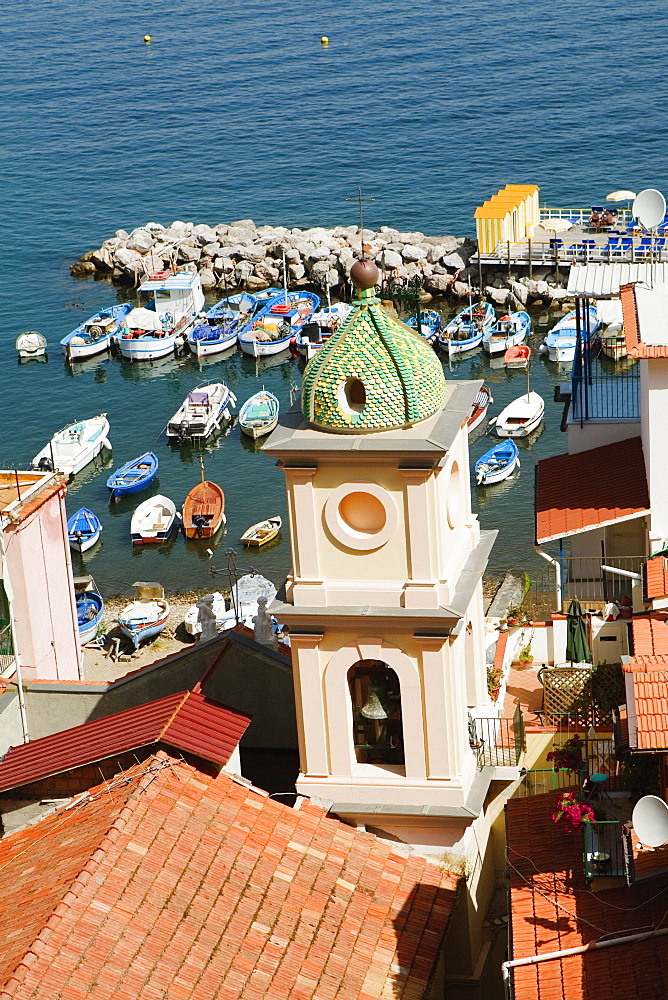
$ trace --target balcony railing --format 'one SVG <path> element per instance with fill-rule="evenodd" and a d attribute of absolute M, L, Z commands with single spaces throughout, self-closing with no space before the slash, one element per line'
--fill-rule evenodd
<path fill-rule="evenodd" d="M 469 718 L 469 742 L 476 755 L 478 768 L 481 769 L 486 766 L 497 766 L 516 767 L 525 747 L 523 717 L 518 703 L 512 719 L 504 718 Z"/>
<path fill-rule="evenodd" d="M 562 581 L 564 601 L 569 601 L 576 595 L 585 606 L 587 602 L 602 602 L 619 601 L 625 597 L 631 597 L 634 582 L 639 582 L 646 557 L 641 555 L 631 556 L 603 556 L 597 557 L 563 556 L 562 561 Z"/>
<path fill-rule="evenodd" d="M 618 820 L 606 820 L 583 824 L 583 862 L 585 878 L 589 879 L 605 877 L 624 877 L 629 885 L 634 881 L 633 855 L 630 835 Z"/>
<path fill-rule="evenodd" d="M 524 770 L 520 772 L 520 780 L 517 793 L 519 797 L 526 797 L 556 790 L 576 789 L 580 784 L 578 774 L 564 770 L 544 769 L 538 769 Z"/>
<path fill-rule="evenodd" d="M 572 377 L 571 420 L 582 424 L 586 421 L 606 421 L 617 420 L 640 421 L 640 375 L 634 371 L 623 375 L 588 375 L 574 373 Z M 620 448 L 623 454 L 623 443 Z"/>
<path fill-rule="evenodd" d="M 14 664 L 15 658 L 15 654 L 10 624 L 0 629 L 0 673 L 2 673 Z"/>

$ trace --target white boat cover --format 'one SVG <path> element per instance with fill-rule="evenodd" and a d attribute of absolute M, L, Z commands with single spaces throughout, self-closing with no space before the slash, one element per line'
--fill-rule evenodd
<path fill-rule="evenodd" d="M 123 324 L 130 329 L 135 329 L 157 331 L 163 330 L 160 318 L 156 312 L 142 307 L 137 307 L 130 311 Z"/>

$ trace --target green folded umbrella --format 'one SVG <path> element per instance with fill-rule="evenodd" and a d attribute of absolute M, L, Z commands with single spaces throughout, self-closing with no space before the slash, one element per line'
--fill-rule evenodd
<path fill-rule="evenodd" d="M 571 602 L 567 614 L 567 629 L 566 660 L 573 662 L 591 662 L 591 653 L 588 642 L 586 628 L 579 599 L 575 598 Z"/>

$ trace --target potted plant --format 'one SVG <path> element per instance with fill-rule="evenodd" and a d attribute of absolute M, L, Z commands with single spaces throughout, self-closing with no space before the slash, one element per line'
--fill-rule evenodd
<path fill-rule="evenodd" d="M 491 664 L 487 666 L 487 690 L 490 697 L 495 701 L 497 700 L 501 685 L 502 672 L 501 667 Z"/>
<path fill-rule="evenodd" d="M 581 831 L 584 822 L 593 822 L 595 818 L 594 810 L 590 804 L 581 800 L 575 792 L 565 792 L 559 798 L 556 811 L 550 817 L 555 824 L 563 818 L 565 822 L 566 833 L 574 833 Z"/>
<path fill-rule="evenodd" d="M 532 646 L 531 639 L 530 641 L 520 648 L 518 656 L 519 663 L 525 668 L 533 661 Z"/>
<path fill-rule="evenodd" d="M 515 606 L 507 609 L 507 621 L 509 625 L 517 625 L 520 621 L 523 614 L 521 606 Z"/>
<path fill-rule="evenodd" d="M 579 734 L 573 736 L 562 744 L 553 744 L 553 748 L 551 752 L 547 754 L 547 760 L 553 764 L 553 771 L 565 770 L 571 773 L 579 771 L 583 758 L 584 741 L 580 739 Z"/>

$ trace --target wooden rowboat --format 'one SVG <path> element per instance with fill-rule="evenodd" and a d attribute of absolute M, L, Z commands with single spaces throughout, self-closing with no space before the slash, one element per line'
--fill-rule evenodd
<path fill-rule="evenodd" d="M 221 487 L 214 483 L 203 480 L 190 491 L 185 500 L 183 507 L 183 526 L 186 537 L 194 539 L 209 538 L 216 534 L 226 520 L 224 512 L 225 500 L 224 493 Z"/>
<path fill-rule="evenodd" d="M 282 521 L 280 516 L 275 516 L 253 525 L 241 536 L 241 540 L 244 545 L 253 546 L 260 546 L 265 544 L 275 538 L 281 530 Z"/>
<path fill-rule="evenodd" d="M 478 426 L 486 416 L 489 406 L 493 401 L 490 389 L 483 385 L 477 395 L 473 403 L 471 414 L 467 422 L 467 430 L 469 434 Z"/>
<path fill-rule="evenodd" d="M 508 368 L 527 368 L 531 353 L 529 346 L 520 344 L 508 348 L 504 355 L 504 365 Z"/>

